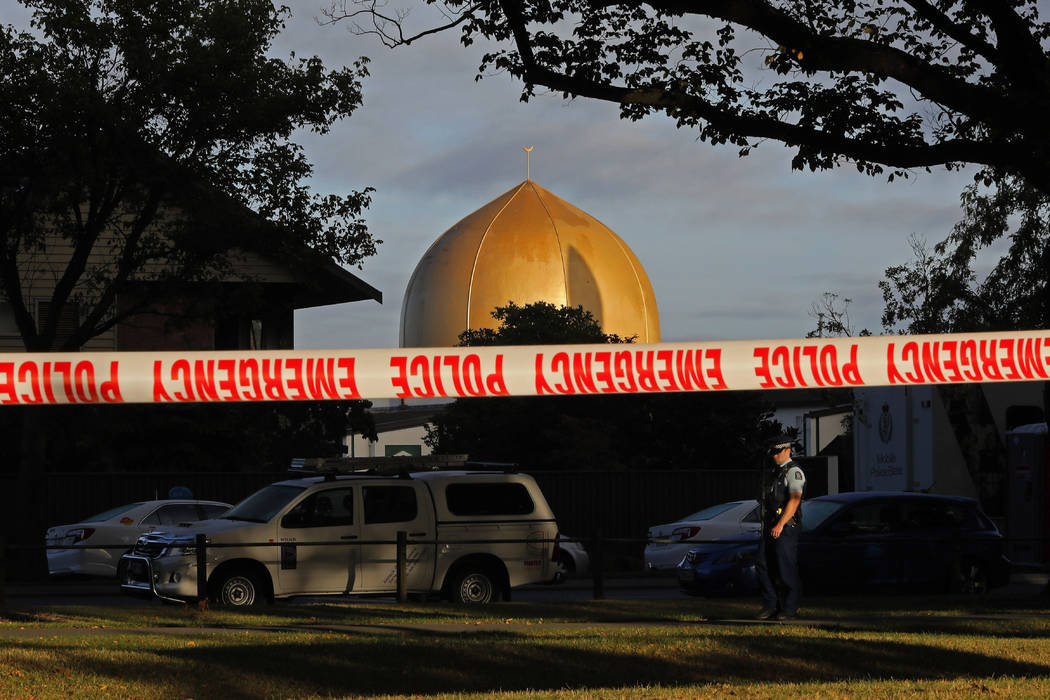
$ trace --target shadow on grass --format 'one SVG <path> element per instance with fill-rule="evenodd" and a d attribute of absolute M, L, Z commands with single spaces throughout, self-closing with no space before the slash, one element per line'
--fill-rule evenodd
<path fill-rule="evenodd" d="M 263 696 L 373 694 L 402 693 L 415 694 L 614 687 L 652 684 L 667 685 L 733 682 L 776 682 L 784 679 L 784 669 L 791 669 L 791 682 L 824 682 L 857 679 L 919 680 L 994 677 L 1046 677 L 1050 669 L 1037 650 L 1029 650 L 1032 661 L 1017 660 L 1015 646 L 998 655 L 914 640 L 874 640 L 781 626 L 764 631 L 728 629 L 723 633 L 694 636 L 660 628 L 632 631 L 539 632 L 533 633 L 503 632 L 451 635 L 422 632 L 392 636 L 388 633 L 340 635 L 247 635 L 243 642 L 234 637 L 217 644 L 175 645 L 170 640 L 144 636 L 126 656 L 91 656 L 91 671 L 99 677 L 146 683 L 161 678 L 165 689 L 190 697 L 253 698 Z M 82 669 L 87 651 L 42 639 L 33 647 L 47 653 L 18 660 L 25 673 L 47 673 L 56 663 Z M 47 668 L 37 658 L 51 659 Z"/>

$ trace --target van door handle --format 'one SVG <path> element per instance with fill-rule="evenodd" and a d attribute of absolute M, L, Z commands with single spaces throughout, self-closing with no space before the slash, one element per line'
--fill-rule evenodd
<path fill-rule="evenodd" d="M 356 535 L 345 535 L 340 537 L 341 540 L 353 540 L 358 538 L 358 536 Z"/>

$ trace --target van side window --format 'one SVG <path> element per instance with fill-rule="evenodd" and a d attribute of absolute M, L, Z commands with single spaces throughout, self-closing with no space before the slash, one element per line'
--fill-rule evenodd
<path fill-rule="evenodd" d="M 301 528 L 347 526 L 353 524 L 353 488 L 338 488 L 317 492 L 309 496 L 298 504 L 282 518 L 281 526 L 285 528 Z"/>
<path fill-rule="evenodd" d="M 466 483 L 462 484 L 449 484 L 446 488 L 446 501 L 450 512 L 458 516 L 525 515 L 533 512 L 534 506 L 532 499 L 526 487 L 519 483 Z"/>
<path fill-rule="evenodd" d="M 410 486 L 364 486 L 363 490 L 364 508 L 364 523 L 369 524 L 405 522 L 416 520 L 418 509 L 415 489 Z"/>

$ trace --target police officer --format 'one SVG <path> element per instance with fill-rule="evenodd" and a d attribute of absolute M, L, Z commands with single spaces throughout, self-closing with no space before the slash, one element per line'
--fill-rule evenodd
<path fill-rule="evenodd" d="M 772 468 L 763 473 L 761 502 L 762 508 L 762 533 L 757 556 L 756 571 L 763 600 L 763 609 L 757 614 L 758 619 L 790 620 L 797 617 L 800 589 L 797 554 L 799 534 L 801 529 L 801 506 L 805 477 L 799 465 L 791 459 L 792 437 L 783 434 L 770 444 L 768 452 L 772 460 Z"/>

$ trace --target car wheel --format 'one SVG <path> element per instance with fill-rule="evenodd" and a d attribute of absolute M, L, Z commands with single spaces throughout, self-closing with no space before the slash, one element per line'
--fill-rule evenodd
<path fill-rule="evenodd" d="M 962 594 L 981 595 L 986 594 L 989 588 L 987 574 L 984 567 L 981 563 L 973 561 L 963 563 L 957 575 L 955 586 L 955 591 Z"/>
<path fill-rule="evenodd" d="M 218 604 L 231 607 L 251 607 L 261 604 L 265 598 L 264 589 L 257 576 L 250 572 L 242 570 L 234 570 L 221 575 L 216 583 L 212 597 L 213 601 Z"/>
<path fill-rule="evenodd" d="M 462 571 L 456 576 L 450 589 L 452 602 L 471 604 L 486 604 L 492 602 L 496 596 L 496 585 L 491 574 L 485 570 L 474 568 L 469 568 Z"/>

